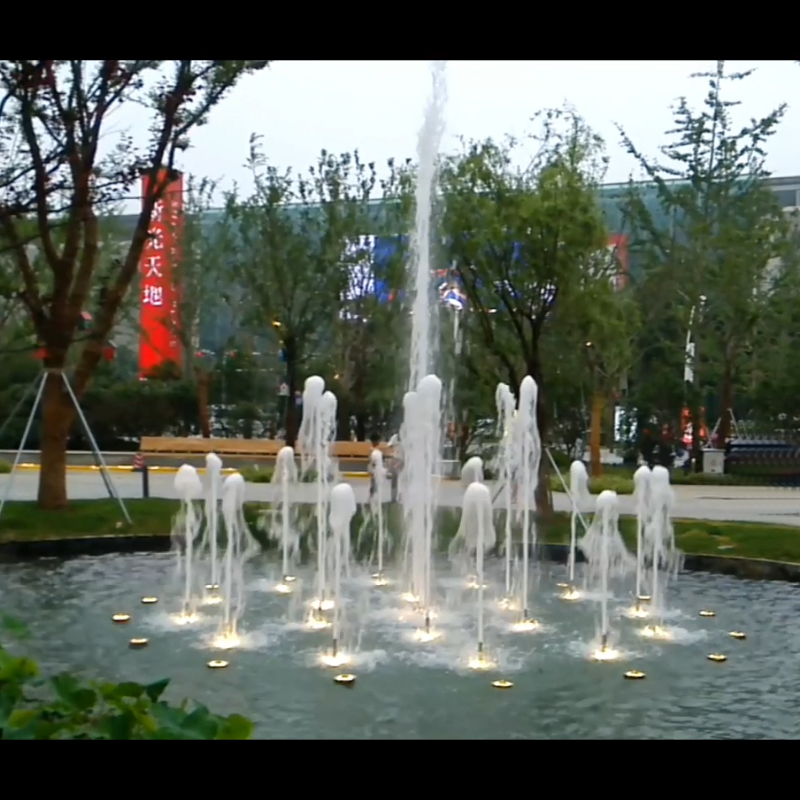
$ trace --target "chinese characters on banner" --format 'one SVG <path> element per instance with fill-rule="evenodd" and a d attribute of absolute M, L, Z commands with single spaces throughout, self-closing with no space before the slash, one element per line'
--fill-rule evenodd
<path fill-rule="evenodd" d="M 153 370 L 169 360 L 181 366 L 181 347 L 177 334 L 179 293 L 173 279 L 173 272 L 179 257 L 180 239 L 183 205 L 183 178 L 180 174 L 176 179 L 170 182 L 162 199 L 156 203 L 151 216 L 150 235 L 143 250 L 140 268 L 140 333 L 139 366 L 140 378 L 147 378 Z M 143 202 L 148 193 L 151 178 L 147 174 L 142 181 Z"/>

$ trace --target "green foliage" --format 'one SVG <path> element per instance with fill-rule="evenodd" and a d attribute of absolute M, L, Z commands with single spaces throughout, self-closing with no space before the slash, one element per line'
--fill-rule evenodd
<path fill-rule="evenodd" d="M 513 166 L 517 143 L 510 139 L 503 143 L 491 141 L 466 143 L 461 153 L 445 160 L 441 176 L 445 205 L 443 227 L 447 237 L 446 262 L 454 264 L 468 298 L 475 339 L 470 341 L 465 351 L 465 360 L 472 363 L 473 374 L 484 374 L 494 383 L 504 379 L 515 391 L 525 374 L 531 374 L 544 389 L 540 341 L 550 315 L 562 298 L 579 291 L 589 264 L 606 246 L 607 236 L 596 194 L 604 163 L 601 142 L 572 110 L 546 112 L 538 117 L 541 122 L 537 155 L 525 170 Z"/>
<path fill-rule="evenodd" d="M 14 655 L 0 643 L 0 740 L 244 740 L 252 737 L 254 727 L 251 721 L 238 714 L 222 717 L 211 713 L 205 706 L 184 701 L 176 707 L 161 699 L 169 684 L 167 679 L 144 685 L 128 681 L 120 684 L 93 681 L 85 682 L 65 673 L 41 680 L 38 664 L 28 657 Z M 27 629 L 17 621 L 3 616 L 0 626 L 5 638 L 25 636 Z"/>
<path fill-rule="evenodd" d="M 0 459 L 0 474 L 7 474 L 11 472 L 11 467 L 12 465 L 8 462 L 4 460 Z"/>

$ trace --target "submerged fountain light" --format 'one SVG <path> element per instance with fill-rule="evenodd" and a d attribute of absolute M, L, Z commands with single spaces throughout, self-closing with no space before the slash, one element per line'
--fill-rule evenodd
<path fill-rule="evenodd" d="M 413 604 L 419 603 L 420 597 L 410 592 L 406 592 L 401 595 L 401 599 L 405 602 Z"/>
<path fill-rule="evenodd" d="M 275 591 L 280 594 L 289 594 L 292 590 L 289 584 L 284 579 L 274 587 Z"/>
<path fill-rule="evenodd" d="M 350 663 L 352 659 L 348 654 L 340 651 L 322 654 L 320 660 L 323 665 L 327 667 L 338 668 L 346 665 Z"/>
<path fill-rule="evenodd" d="M 213 669 L 221 669 L 225 668 L 229 666 L 229 662 L 224 660 L 212 660 L 207 663 L 207 667 Z"/>
<path fill-rule="evenodd" d="M 484 671 L 495 668 L 497 664 L 483 652 L 478 652 L 475 656 L 471 657 L 468 662 L 468 667 L 473 670 Z"/>
<path fill-rule="evenodd" d="M 372 584 L 377 587 L 384 587 L 389 585 L 390 581 L 381 573 L 376 573 L 372 575 Z"/>
<path fill-rule="evenodd" d="M 433 629 L 419 629 L 414 632 L 413 637 L 416 641 L 424 643 L 429 643 L 441 638 L 442 634 L 440 631 Z"/>
<path fill-rule="evenodd" d="M 613 661 L 619 659 L 619 651 L 605 645 L 604 645 L 592 652 L 592 660 L 599 662 Z"/>
<path fill-rule="evenodd" d="M 525 619 L 517 622 L 511 625 L 511 630 L 518 633 L 531 632 L 539 629 L 540 623 L 534 619 Z"/>
<path fill-rule="evenodd" d="M 715 612 L 710 610 L 702 610 L 699 612 L 699 616 L 707 618 L 714 617 L 716 616 Z"/>
<path fill-rule="evenodd" d="M 318 598 L 312 600 L 310 604 L 311 608 L 316 611 L 330 611 L 334 609 L 335 604 L 332 599 L 325 599 L 321 600 Z"/>
<path fill-rule="evenodd" d="M 565 591 L 560 595 L 560 599 L 567 601 L 575 601 L 581 598 L 582 596 L 581 592 L 574 587 L 568 587 L 566 591 Z"/>
<path fill-rule="evenodd" d="M 146 596 L 141 598 L 141 603 L 147 605 L 154 604 L 158 602 L 158 598 L 154 596 Z"/>
<path fill-rule="evenodd" d="M 643 608 L 637 604 L 637 605 L 629 609 L 625 613 L 625 615 L 630 618 L 639 619 L 643 619 L 649 617 L 650 613 L 648 610 Z"/>
<path fill-rule="evenodd" d="M 129 642 L 129 647 L 132 649 L 140 649 L 144 647 L 148 644 L 148 638 L 132 638 Z"/>
<path fill-rule="evenodd" d="M 193 612 L 182 612 L 172 616 L 172 620 L 177 624 L 183 626 L 196 623 L 199 619 L 199 615 Z"/>
<path fill-rule="evenodd" d="M 241 643 L 241 639 L 234 629 L 230 631 L 224 632 L 215 637 L 212 643 L 212 648 L 223 650 L 230 650 L 239 647 Z"/>
<path fill-rule="evenodd" d="M 342 673 L 334 676 L 333 680 L 336 684 L 343 685 L 349 688 L 352 688 L 356 680 L 356 675 L 349 673 Z"/>
<path fill-rule="evenodd" d="M 515 685 L 511 681 L 503 679 L 499 680 L 496 680 L 491 683 L 492 687 L 499 689 L 510 689 Z"/>
<path fill-rule="evenodd" d="M 504 597 L 498 601 L 498 605 L 500 609 L 507 611 L 519 611 L 520 607 L 518 601 L 514 598 L 508 597 Z"/>
<path fill-rule="evenodd" d="M 131 615 L 126 613 L 117 613 L 112 616 L 112 620 L 114 623 L 123 624 L 128 623 L 131 619 Z"/>
<path fill-rule="evenodd" d="M 645 603 L 649 603 L 652 599 L 650 595 L 643 594 L 637 596 L 637 600 L 640 602 Z"/>
<path fill-rule="evenodd" d="M 720 654 L 708 654 L 707 659 L 713 662 L 719 663 L 723 662 L 727 660 L 727 656 Z"/>
<path fill-rule="evenodd" d="M 747 635 L 743 632 L 737 631 L 733 631 L 729 634 L 731 638 L 738 640 L 745 640 Z"/>
<path fill-rule="evenodd" d="M 624 673 L 624 678 L 630 680 L 640 680 L 644 679 L 647 675 L 643 672 L 638 670 L 629 670 Z"/>
<path fill-rule="evenodd" d="M 649 625 L 641 630 L 641 635 L 647 638 L 662 640 L 668 640 L 672 639 L 672 633 L 667 629 L 658 625 Z"/>
<path fill-rule="evenodd" d="M 331 627 L 331 623 L 327 620 L 312 611 L 309 615 L 306 621 L 306 627 L 312 630 L 324 630 Z"/>

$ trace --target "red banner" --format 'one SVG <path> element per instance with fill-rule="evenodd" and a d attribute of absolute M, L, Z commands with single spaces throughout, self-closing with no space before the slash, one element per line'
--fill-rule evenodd
<path fill-rule="evenodd" d="M 140 267 L 140 333 L 139 366 L 140 378 L 148 378 L 153 370 L 166 362 L 173 362 L 180 367 L 182 350 L 177 333 L 179 296 L 173 277 L 173 271 L 178 262 L 183 208 L 183 178 L 180 174 L 176 179 L 170 182 L 162 199 L 156 203 L 151 216 L 150 235 L 143 251 Z M 142 183 L 143 203 L 148 194 L 151 176 L 144 176 Z"/>

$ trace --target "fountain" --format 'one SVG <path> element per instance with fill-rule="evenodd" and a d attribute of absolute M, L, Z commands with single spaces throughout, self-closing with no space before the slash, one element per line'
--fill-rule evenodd
<path fill-rule="evenodd" d="M 644 549 L 644 533 L 649 521 L 651 510 L 651 487 L 652 473 L 648 465 L 641 465 L 634 473 L 633 477 L 634 489 L 633 496 L 636 512 L 637 535 L 636 542 L 636 564 L 635 605 L 629 615 L 636 617 L 646 617 L 648 612 L 642 607 L 642 603 L 646 602 L 651 598 L 643 593 Z"/>
<path fill-rule="evenodd" d="M 271 482 L 279 487 L 279 494 L 270 531 L 271 538 L 281 540 L 281 580 L 274 589 L 281 594 L 291 593 L 291 585 L 295 579 L 290 573 L 290 563 L 299 550 L 299 541 L 293 512 L 292 493 L 298 482 L 298 472 L 293 447 L 282 447 L 278 453 Z M 280 524 L 276 524 L 276 518 L 280 520 Z"/>
<path fill-rule="evenodd" d="M 589 477 L 584 463 L 580 460 L 574 460 L 570 465 L 570 501 L 571 505 L 570 528 L 570 548 L 568 562 L 568 586 L 566 592 L 562 595 L 563 599 L 571 600 L 578 599 L 580 595 L 575 586 L 576 547 L 577 543 L 577 523 L 580 517 L 579 503 L 589 498 L 589 491 L 588 487 Z"/>
<path fill-rule="evenodd" d="M 202 520 L 195 506 L 195 501 L 202 496 L 202 483 L 196 469 L 189 465 L 184 464 L 177 471 L 174 482 L 175 489 L 181 499 L 181 507 L 176 517 L 172 533 L 173 538 L 177 540 L 178 570 L 183 572 L 184 582 L 184 592 L 181 612 L 178 618 L 179 623 L 185 624 L 195 621 L 197 617 L 195 606 L 194 585 L 194 544 L 201 530 Z"/>
<path fill-rule="evenodd" d="M 618 501 L 616 492 L 606 490 L 599 494 L 596 503 L 596 512 L 587 532 L 580 541 L 579 545 L 588 562 L 587 574 L 590 582 L 600 594 L 601 615 L 599 633 L 599 648 L 594 651 L 593 658 L 598 661 L 613 660 L 618 656 L 618 652 L 609 646 L 610 629 L 608 608 L 609 590 L 609 580 L 625 576 L 632 565 L 632 559 L 626 548 L 618 527 L 619 522 Z"/>
<path fill-rule="evenodd" d="M 210 582 L 205 587 L 205 602 L 209 604 L 217 604 L 219 600 L 219 579 L 217 558 L 218 538 L 219 501 L 220 497 L 222 461 L 214 452 L 206 455 L 206 470 L 208 477 L 208 494 L 205 505 L 206 526 L 205 530 L 210 556 Z"/>
<path fill-rule="evenodd" d="M 377 571 L 372 577 L 374 586 L 388 586 L 388 581 L 384 574 L 384 560 L 386 541 L 385 521 L 383 513 L 383 500 L 382 496 L 386 473 L 383 463 L 383 455 L 380 449 L 376 447 L 370 452 L 370 467 L 375 487 L 375 493 L 370 497 L 371 517 L 376 521 L 377 529 L 376 545 L 377 553 Z"/>
<path fill-rule="evenodd" d="M 481 482 L 475 481 L 468 486 L 465 492 L 459 529 L 450 546 L 451 560 L 460 552 L 475 556 L 478 597 L 477 604 L 477 655 L 469 661 L 472 669 L 486 669 L 494 664 L 486 655 L 484 645 L 484 592 L 485 588 L 484 561 L 485 552 L 495 546 L 496 538 L 493 519 L 491 495 L 487 486 Z"/>
<path fill-rule="evenodd" d="M 318 376 L 311 376 L 306 380 L 303 395 L 303 415 L 298 437 L 301 447 L 301 468 L 303 474 L 307 474 L 313 469 L 315 473 L 317 537 L 317 598 L 311 603 L 315 611 L 328 611 L 333 607 L 332 602 L 327 596 L 327 518 L 328 487 L 331 475 L 330 444 L 335 437 L 336 423 L 336 399 L 332 392 L 326 391 L 324 380 Z"/>
<path fill-rule="evenodd" d="M 646 626 L 641 633 L 648 638 L 669 639 L 672 635 L 663 625 L 663 620 L 666 609 L 665 597 L 668 580 L 679 571 L 681 563 L 681 553 L 676 547 L 671 515 L 674 504 L 674 495 L 670 483 L 669 471 L 663 466 L 657 465 L 653 467 L 649 482 L 649 518 L 643 529 L 644 569 L 649 568 L 651 617 L 655 618 L 653 624 Z"/>
<path fill-rule="evenodd" d="M 533 517 L 535 497 L 542 451 L 537 421 L 537 410 L 538 388 L 533 378 L 528 375 L 521 381 L 518 417 L 519 453 L 520 459 L 517 471 L 520 481 L 519 485 L 521 508 L 522 534 L 523 561 L 522 566 L 522 589 L 520 603 L 522 614 L 520 620 L 513 628 L 518 631 L 529 631 L 538 627 L 538 623 L 529 617 L 529 587 L 530 555 L 536 546 L 536 532 Z"/>
<path fill-rule="evenodd" d="M 468 459 L 463 466 L 461 472 L 461 485 L 466 489 L 474 482 L 483 483 L 484 478 L 483 473 L 483 461 L 479 456 L 475 456 Z"/>
<path fill-rule="evenodd" d="M 506 383 L 498 383 L 495 396 L 498 419 L 498 427 L 499 441 L 497 457 L 497 466 L 505 502 L 505 534 L 503 547 L 505 559 L 505 593 L 500 606 L 511 610 L 516 605 L 512 597 L 512 514 L 513 488 L 517 463 L 517 445 L 514 435 L 516 401 L 513 394 Z"/>
<path fill-rule="evenodd" d="M 357 509 L 353 488 L 348 483 L 339 483 L 331 491 L 329 501 L 329 523 L 332 536 L 330 541 L 333 551 L 332 567 L 333 579 L 333 633 L 331 654 L 322 658 L 326 666 L 339 667 L 349 662 L 349 657 L 340 650 L 342 613 L 344 604 L 342 600 L 341 587 L 344 566 L 350 551 L 350 526 Z"/>
<path fill-rule="evenodd" d="M 222 512 L 226 535 L 226 547 L 223 565 L 222 587 L 223 608 L 221 630 L 214 642 L 214 646 L 221 649 L 230 649 L 238 646 L 240 642 L 238 627 L 244 608 L 244 564 L 248 559 L 250 552 L 247 546 L 248 530 L 243 511 L 245 496 L 245 482 L 240 473 L 233 473 L 226 478 L 222 486 Z"/>

